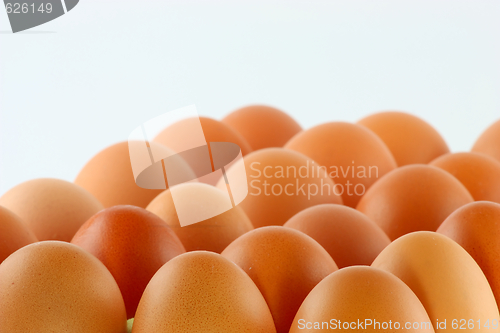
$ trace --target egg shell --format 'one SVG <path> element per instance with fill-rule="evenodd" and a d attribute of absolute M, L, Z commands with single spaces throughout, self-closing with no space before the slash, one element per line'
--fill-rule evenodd
<path fill-rule="evenodd" d="M 215 253 L 202 251 L 195 251 L 178 256 L 167 263 L 157 272 L 148 285 L 140 302 L 133 325 L 132 333 L 161 333 L 165 332 L 188 333 L 194 332 L 219 333 L 261 333 L 272 333 L 276 332 L 269 309 L 265 301 L 257 288 L 250 278 L 238 267 L 228 260 Z"/>
<path fill-rule="evenodd" d="M 324 204 L 308 208 L 296 214 L 285 223 L 284 226 L 303 232 L 317 241 L 332 257 L 339 268 L 356 265 L 370 265 L 377 256 L 390 242 L 389 237 L 384 233 L 380 227 L 363 214 L 356 210 L 346 206 L 331 204 Z"/>
<path fill-rule="evenodd" d="M 95 196 L 106 208 L 118 205 L 133 205 L 144 208 L 148 205 L 151 200 L 165 189 L 147 189 L 139 187 L 135 181 L 130 159 L 128 142 L 121 142 L 108 147 L 101 151 L 89 160 L 79 173 L 74 182 L 87 190 Z M 154 142 L 148 142 L 158 155 L 162 152 L 167 156 L 173 153 L 170 149 Z M 195 175 L 186 162 L 178 167 L 178 171 L 182 174 L 183 170 L 187 178 L 194 179 Z M 182 160 L 177 162 L 181 164 Z"/>
<path fill-rule="evenodd" d="M 468 329 L 468 332 L 482 332 L 484 327 L 479 327 L 478 320 L 483 326 L 487 320 L 493 325 L 493 321 L 500 320 L 498 309 L 493 293 L 483 272 L 471 256 L 459 245 L 447 237 L 435 232 L 421 231 L 403 236 L 391 243 L 375 260 L 372 267 L 385 270 L 393 274 L 409 286 L 421 301 L 433 323 L 439 322 L 447 321 L 446 329 L 438 329 L 442 332 L 456 332 L 453 326 L 453 319 L 460 327 L 462 319 L 466 321 L 473 320 L 474 328 Z M 491 332 L 499 332 L 500 329 L 490 326 Z"/>
<path fill-rule="evenodd" d="M 375 133 L 360 125 L 343 122 L 331 122 L 319 125 L 299 133 L 291 139 L 284 147 L 304 154 L 326 168 L 329 175 L 334 182 L 343 186 L 342 194 L 343 204 L 354 208 L 364 194 L 376 180 L 397 167 L 396 162 L 390 151 L 385 144 Z"/>
<path fill-rule="evenodd" d="M 185 252 L 183 245 L 173 231 L 156 215 L 142 208 L 124 205 L 111 207 L 101 211 L 89 219 L 80 229 L 72 239 L 72 243 L 79 246 L 95 256 L 106 266 L 115 279 L 122 293 L 127 311 L 128 318 L 133 318 L 143 292 L 151 278 L 161 266 L 174 257 Z"/>
<path fill-rule="evenodd" d="M 24 247 L 13 254 L 0 265 L 0 327 L 2 332 L 15 333 L 44 332 L 101 333 L 126 333 L 126 311 L 120 291 L 113 277 L 100 261 L 82 249 L 72 244 L 58 241 L 42 241 Z"/>
<path fill-rule="evenodd" d="M 440 224 L 455 210 L 468 203 L 473 202 L 473 198 L 467 190 L 458 180 L 448 173 L 438 168 L 426 165 L 409 165 L 397 169 L 383 177 L 370 188 L 358 204 L 357 209 L 380 226 L 392 241 L 405 234 L 415 231 L 436 231 Z"/>
<path fill-rule="evenodd" d="M 477 140 L 472 148 L 472 152 L 480 153 L 485 154 L 496 159 L 498 161 L 500 161 L 500 119 L 499 119 L 484 131 Z"/>
<path fill-rule="evenodd" d="M 269 306 L 278 333 L 288 332 L 297 311 L 308 293 L 326 276 L 338 269 L 336 264 L 327 252 L 314 240 L 308 236 L 298 231 L 280 226 L 269 226 L 256 229 L 242 236 L 229 245 L 221 254 L 234 262 L 244 270 L 256 284 Z"/>
<path fill-rule="evenodd" d="M 480 267 L 488 280 L 496 299 L 498 305 L 500 302 L 500 205 L 496 203 L 483 201 L 468 204 L 458 209 L 454 212 L 442 223 L 437 232 L 446 236 L 452 239 L 464 248 L 474 259 Z"/>
<path fill-rule="evenodd" d="M 440 168 L 450 173 L 456 178 L 465 186 L 476 201 L 485 200 L 500 203 L 500 162 L 489 156 L 477 153 L 462 152 L 462 153 L 446 154 L 432 161 L 429 165 Z"/>
<path fill-rule="evenodd" d="M 357 123 L 371 130 L 381 138 L 390 150 L 396 161 L 398 166 L 402 166 L 412 164 L 426 164 L 438 157 L 444 154 L 449 153 L 449 149 L 445 141 L 439 133 L 429 124 L 420 118 L 404 112 L 394 111 L 387 111 L 373 114 L 358 121 Z"/>
<path fill-rule="evenodd" d="M 185 146 L 185 141 L 189 141 L 190 132 L 193 127 L 193 123 L 199 119 L 204 135 L 205 139 L 207 143 L 214 142 L 229 142 L 237 144 L 240 148 L 243 156 L 252 151 L 252 149 L 248 143 L 241 134 L 231 127 L 220 121 L 207 117 L 199 117 L 197 118 L 188 118 L 172 124 L 160 132 L 153 140 L 153 141 L 161 144 L 177 152 L 183 151 Z"/>
<path fill-rule="evenodd" d="M 41 178 L 27 181 L 16 186 L 5 193 L 0 199 L 0 205 L 8 209 L 20 217 L 22 222 L 34 233 L 38 240 L 59 240 L 69 242 L 80 227 L 86 220 L 103 208 L 102 204 L 90 193 L 83 188 L 74 184 L 63 180 L 50 178 Z"/>
<path fill-rule="evenodd" d="M 215 185 L 221 176 L 220 171 L 214 170 L 213 152 L 211 144 L 217 142 L 234 143 L 239 147 L 243 156 L 244 156 L 253 150 L 243 137 L 235 130 L 229 126 L 217 120 L 206 117 L 195 117 L 181 120 L 168 126 L 155 137 L 153 141 L 164 145 L 179 153 L 185 152 L 197 147 L 208 145 L 210 157 L 204 158 L 202 154 L 187 154 L 191 156 L 185 159 L 198 176 L 197 180 L 211 185 Z M 213 172 L 207 174 L 205 163 L 209 163 L 208 158 L 210 158 L 211 168 Z M 203 133 L 197 133 L 200 129 L 200 125 Z"/>
<path fill-rule="evenodd" d="M 243 210 L 238 206 L 232 208 L 220 214 L 197 223 L 181 227 L 172 196 L 171 190 L 166 190 L 159 195 L 148 205 L 147 210 L 159 216 L 175 233 L 181 241 L 187 251 L 202 250 L 212 251 L 219 253 L 234 240 L 245 233 L 253 229 L 253 226 Z M 212 211 L 217 207 L 223 208 L 227 199 L 226 195 L 220 190 L 212 186 L 201 183 L 185 183 L 176 186 L 176 201 L 185 203 L 198 211 Z"/>
<path fill-rule="evenodd" d="M 229 178 L 234 180 L 232 186 L 239 188 L 248 186 L 248 195 L 238 206 L 242 208 L 250 219 L 255 227 L 274 225 L 282 225 L 293 215 L 306 208 L 319 204 L 329 203 L 342 204 L 342 198 L 336 192 L 335 184 L 318 164 L 303 154 L 281 148 L 268 148 L 253 152 L 244 158 L 244 163 L 236 163 L 226 171 Z M 243 167 L 246 171 L 246 179 L 231 177 L 232 173 L 236 175 L 241 174 Z M 216 186 L 223 189 L 227 186 L 222 177 Z"/>
<path fill-rule="evenodd" d="M 240 133 L 250 145 L 253 150 L 257 150 L 272 147 L 282 147 L 290 139 L 302 130 L 301 126 L 291 117 L 284 112 L 276 108 L 264 105 L 251 105 L 235 110 L 222 119 L 222 122 L 228 125 Z"/>
<path fill-rule="evenodd" d="M 19 217 L 7 209 L 0 206 L 0 264 L 10 255 L 17 250 L 27 245 L 38 241 L 32 231 L 26 227 Z"/>
<path fill-rule="evenodd" d="M 342 269 L 331 274 L 321 281 L 311 292 L 303 302 L 294 320 L 290 333 L 307 332 L 330 332 L 334 330 L 346 330 L 354 332 L 425 332 L 434 333 L 432 323 L 423 306 L 411 289 L 393 275 L 381 270 L 366 266 L 355 266 Z M 417 323 L 421 326 L 416 329 L 412 327 L 405 329 L 406 323 Z M 395 329 L 395 325 L 399 325 L 400 329 Z M 344 328 L 346 322 L 350 327 Z M 385 330 L 383 325 L 387 325 Z M 358 326 L 361 321 L 362 325 Z M 424 327 L 423 323 L 427 323 Z"/>

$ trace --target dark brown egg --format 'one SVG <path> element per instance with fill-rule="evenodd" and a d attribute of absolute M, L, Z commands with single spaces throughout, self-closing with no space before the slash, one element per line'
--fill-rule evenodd
<path fill-rule="evenodd" d="M 128 318 L 133 318 L 143 292 L 151 278 L 161 266 L 174 257 L 185 252 L 183 245 L 173 231 L 157 216 L 144 209 L 134 206 L 115 206 L 103 210 L 90 218 L 80 229 L 73 238 L 72 243 L 79 246 L 95 256 L 106 266 L 115 279 L 122 293 L 127 311 Z"/>

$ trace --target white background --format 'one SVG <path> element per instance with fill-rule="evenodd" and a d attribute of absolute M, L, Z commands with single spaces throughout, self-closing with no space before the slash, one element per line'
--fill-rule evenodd
<path fill-rule="evenodd" d="M 226 2 L 111 0 L 81 0 L 79 5 L 63 17 L 23 33 L 12 35 L 5 10 L 0 9 L 0 195 L 20 182 L 37 177 L 54 177 L 73 180 L 81 168 L 95 153 L 113 143 L 125 140 L 134 128 L 150 118 L 185 105 L 196 104 L 200 114 L 219 118 L 236 108 L 251 103 L 264 103 L 276 106 L 291 114 L 306 128 L 325 121 L 340 120 L 354 121 L 373 112 L 388 109 L 406 110 L 425 119 L 437 128 L 454 151 L 468 150 L 480 133 L 500 115 L 500 1 L 461 0 L 403 1 L 271 1 Z"/>

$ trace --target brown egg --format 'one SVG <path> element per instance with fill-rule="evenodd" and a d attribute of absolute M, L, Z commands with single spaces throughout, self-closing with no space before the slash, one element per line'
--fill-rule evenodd
<path fill-rule="evenodd" d="M 470 319 L 475 328 L 470 327 L 469 331 L 480 332 L 485 329 L 477 325 L 484 325 L 487 320 L 493 325 L 493 321 L 499 322 L 500 318 L 494 296 L 486 278 L 480 268 L 471 256 L 460 246 L 449 238 L 435 232 L 421 231 L 406 235 L 394 241 L 377 257 L 372 265 L 373 267 L 385 270 L 399 278 L 411 288 L 423 304 L 433 323 L 440 322 L 437 326 L 441 332 L 455 332 L 458 327 L 468 327 Z M 500 332 L 497 325 L 496 329 L 491 328 L 493 332 Z M 446 319 L 446 328 L 442 324 Z M 458 323 L 456 328 L 452 322 Z"/>
<path fill-rule="evenodd" d="M 38 241 L 32 231 L 23 223 L 19 217 L 4 207 L 0 206 L 0 264 L 11 254 L 17 250 L 27 245 Z"/>
<path fill-rule="evenodd" d="M 137 306 L 145 288 L 152 277 L 161 266 L 174 257 L 185 252 L 183 245 L 173 231 L 157 216 L 144 209 L 133 206 L 114 206 L 101 211 L 89 219 L 80 229 L 73 238 L 72 243 L 81 247 L 98 258 L 108 269 L 115 279 L 122 293 L 127 311 L 128 318 L 134 317 Z"/>
<path fill-rule="evenodd" d="M 490 156 L 494 158 L 498 161 L 500 161 L 500 120 L 499 120 L 493 124 L 485 130 L 477 140 L 472 148 L 472 152 L 482 153 Z"/>
<path fill-rule="evenodd" d="M 407 113 L 394 111 L 376 113 L 362 119 L 357 123 L 366 127 L 371 130 L 380 137 L 391 151 L 398 165 L 402 166 L 410 164 L 426 164 L 438 157 L 444 154 L 449 153 L 449 149 L 446 143 L 439 133 L 429 124 L 423 120 L 417 117 Z"/>
<path fill-rule="evenodd" d="M 261 292 L 269 306 L 278 333 L 288 332 L 297 311 L 308 293 L 325 277 L 337 269 L 337 265 L 329 255 L 318 243 L 308 236 L 295 230 L 278 226 L 270 226 L 256 229 L 242 236 L 229 245 L 222 253 L 223 256 L 233 261 L 245 271 L 255 283 Z"/>
<path fill-rule="evenodd" d="M 117 205 L 133 205 L 144 208 L 148 205 L 151 200 L 165 189 L 147 189 L 139 187 L 135 181 L 130 159 L 128 142 L 120 142 L 103 150 L 93 157 L 83 168 L 75 179 L 75 183 L 86 189 L 96 197 L 105 207 L 109 207 Z M 172 154 L 171 150 L 159 144 L 151 142 L 148 144 L 154 148 L 156 152 L 162 152 L 166 155 Z M 186 175 L 191 179 L 195 178 L 194 173 L 186 163 L 183 167 Z"/>
<path fill-rule="evenodd" d="M 316 240 L 332 257 L 339 268 L 356 265 L 370 265 L 377 256 L 390 242 L 389 237 L 383 232 L 381 228 L 367 217 L 358 211 L 352 208 L 340 205 L 328 204 L 324 204 L 308 208 L 298 213 L 285 223 L 284 226 L 301 231 Z"/>
<path fill-rule="evenodd" d="M 301 126 L 291 117 L 282 111 L 272 107 L 263 105 L 251 105 L 235 110 L 222 119 L 222 122 L 228 125 L 239 132 L 249 144 L 253 150 L 255 150 L 272 147 L 281 147 L 296 134 L 302 130 Z"/>
<path fill-rule="evenodd" d="M 252 151 L 250 146 L 246 141 L 236 130 L 225 124 L 217 120 L 205 117 L 194 117 L 181 120 L 167 127 L 152 140 L 164 145 L 181 154 L 197 175 L 200 182 L 215 185 L 221 176 L 220 170 L 215 170 L 214 153 L 214 148 L 212 144 L 217 142 L 234 143 L 241 149 L 242 157 Z M 223 148 L 223 154 L 227 154 L 227 149 Z"/>
<path fill-rule="evenodd" d="M 438 168 L 425 165 L 410 165 L 396 169 L 385 176 L 372 186 L 358 204 L 357 209 L 380 226 L 392 240 L 410 232 L 423 230 L 436 231 L 440 224 L 455 210 L 464 205 L 473 201 L 472 197 L 465 187 L 455 178 L 448 173 Z"/>
<path fill-rule="evenodd" d="M 450 173 L 464 185 L 476 201 L 485 200 L 500 203 L 500 162 L 486 155 L 475 153 L 464 152 L 444 155 L 431 162 L 430 165 L 440 168 Z"/>
<path fill-rule="evenodd" d="M 244 163 L 237 163 L 227 170 L 227 175 L 239 174 L 246 168 L 247 179 L 235 177 L 232 186 L 241 187 L 248 186 L 248 195 L 238 206 L 242 208 L 248 216 L 255 227 L 274 225 L 282 225 L 295 214 L 304 209 L 318 204 L 331 203 L 342 204 L 342 198 L 337 193 L 337 187 L 324 170 L 316 163 L 303 154 L 281 148 L 268 148 L 253 152 L 244 158 Z M 226 186 L 225 179 L 220 179 L 217 186 L 223 190 Z"/>
<path fill-rule="evenodd" d="M 409 287 L 393 275 L 381 270 L 370 267 L 356 266 L 342 269 L 329 275 L 316 286 L 303 302 L 294 320 L 290 333 L 307 332 L 327 332 L 341 330 L 352 332 L 396 332 L 400 330 L 406 332 L 434 332 L 431 322 L 422 304 Z M 417 327 L 413 327 L 413 323 L 417 323 Z"/>
<path fill-rule="evenodd" d="M 496 299 L 498 305 L 500 302 L 500 241 L 500 205 L 492 202 L 476 202 L 466 205 L 453 212 L 441 225 L 438 229 L 437 232 L 449 237 L 462 246 L 475 260 L 482 270 L 488 280 Z"/>
<path fill-rule="evenodd" d="M 0 204 L 20 217 L 23 222 L 32 230 L 38 240 L 59 240 L 69 242 L 76 232 L 85 221 L 104 207 L 98 200 L 82 187 L 66 181 L 58 179 L 45 178 L 27 181 L 16 186 L 4 194 L 0 199 Z"/>
<path fill-rule="evenodd" d="M 202 250 L 212 251 L 219 253 L 234 240 L 243 234 L 253 229 L 252 224 L 242 209 L 237 206 L 230 209 L 218 215 L 216 215 L 198 223 L 181 227 L 171 191 L 166 190 L 155 198 L 148 206 L 147 210 L 155 214 L 165 221 L 169 227 L 173 230 L 181 241 L 187 251 Z M 186 206 L 190 209 L 199 212 L 204 212 L 211 213 L 215 211 L 224 211 L 228 199 L 224 192 L 212 186 L 201 183 L 185 183 L 176 186 L 175 194 L 176 204 L 181 204 Z"/>
<path fill-rule="evenodd" d="M 236 130 L 225 124 L 217 120 L 206 117 L 198 117 L 207 143 L 214 142 L 229 142 L 237 144 L 240 148 L 243 156 L 252 151 L 252 149 L 246 140 Z M 198 121 L 198 118 L 187 118 L 171 125 L 166 128 L 155 137 L 153 141 L 164 145 L 177 152 L 183 151 L 186 144 L 185 141 L 190 140 L 189 136 L 191 135 L 190 130 L 193 126 L 193 122 Z"/>
<path fill-rule="evenodd" d="M 307 155 L 320 165 L 326 167 L 327 172 L 335 183 L 342 185 L 339 190 L 342 194 L 343 204 L 354 208 L 367 189 L 379 178 L 396 168 L 396 163 L 390 151 L 381 139 L 371 131 L 362 126 L 343 122 L 331 122 L 316 126 L 298 134 L 287 143 L 284 147 Z"/>
<path fill-rule="evenodd" d="M 90 254 L 76 246 L 65 242 L 55 241 L 44 241 L 29 245 L 15 252 L 0 265 L 0 327 L 2 332 L 17 333 L 35 332 L 110 333 L 126 333 L 126 311 L 120 291 L 113 277 L 101 262 Z"/>
<path fill-rule="evenodd" d="M 140 302 L 134 322 L 132 333 L 161 333 L 165 332 L 186 333 L 198 332 L 231 333 L 249 332 L 262 333 L 272 333 L 276 332 L 269 309 L 258 289 L 248 276 L 238 267 L 218 254 L 201 251 L 195 251 L 178 256 L 167 263 L 158 271 L 148 285 Z"/>

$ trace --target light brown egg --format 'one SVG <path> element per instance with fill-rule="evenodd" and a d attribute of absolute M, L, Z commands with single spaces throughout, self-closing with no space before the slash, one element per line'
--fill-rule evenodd
<path fill-rule="evenodd" d="M 465 152 L 461 153 L 447 154 L 432 161 L 429 165 L 440 168 L 450 173 L 464 185 L 476 201 L 485 200 L 500 203 L 500 162 L 489 156 L 477 153 L 472 153 Z"/>
<path fill-rule="evenodd" d="M 450 239 L 438 233 L 426 231 L 421 231 L 406 235 L 394 241 L 377 257 L 372 265 L 373 267 L 385 270 L 399 278 L 410 287 L 421 301 L 433 323 L 446 321 L 446 328 L 441 325 L 437 326 L 441 332 L 456 332 L 458 327 L 468 327 L 470 319 L 475 326 L 467 331 L 472 332 L 481 332 L 485 329 L 482 325 L 488 320 L 491 324 L 489 332 L 500 332 L 498 326 L 493 330 L 493 321 L 499 321 L 500 317 L 493 293 L 484 274 L 471 256 L 459 245 Z M 456 328 L 453 324 L 453 320 L 458 324 Z"/>
<path fill-rule="evenodd" d="M 133 333 L 162 333 L 166 332 L 185 333 L 199 332 L 216 333 L 272 333 L 276 332 L 269 309 L 265 301 L 257 288 L 250 278 L 238 267 L 228 260 L 215 253 L 200 251 L 196 251 L 181 255 L 169 261 L 157 272 L 148 285 L 138 307 L 132 330 Z"/>
<path fill-rule="evenodd" d="M 38 241 L 33 232 L 23 223 L 19 217 L 4 207 L 0 206 L 0 264 L 11 254 L 17 250 L 27 245 Z"/>
<path fill-rule="evenodd" d="M 159 195 L 150 203 L 146 209 L 155 214 L 165 221 L 170 228 L 174 231 L 184 245 L 186 251 L 205 250 L 219 253 L 234 240 L 243 234 L 253 229 L 253 225 L 240 207 L 236 206 L 220 214 L 207 219 L 198 223 L 181 227 L 171 191 L 167 190 Z M 224 211 L 228 199 L 222 191 L 212 186 L 201 183 L 185 183 L 176 186 L 175 197 L 177 204 L 182 204 L 198 212 L 205 212 Z"/>
<path fill-rule="evenodd" d="M 360 125 L 342 122 L 330 122 L 313 127 L 296 135 L 286 144 L 285 148 L 297 151 L 308 156 L 322 166 L 326 167 L 327 172 L 334 182 L 342 185 L 341 189 L 343 204 L 354 208 L 364 194 L 377 179 L 396 168 L 396 162 L 390 151 L 384 143 L 375 133 Z"/>
<path fill-rule="evenodd" d="M 135 181 L 130 159 L 128 142 L 120 142 L 104 149 L 94 156 L 83 168 L 75 179 L 75 183 L 83 187 L 95 196 L 106 208 L 117 205 L 133 205 L 144 208 L 148 205 L 151 200 L 165 189 L 147 189 L 139 187 Z M 157 143 L 149 142 L 150 146 L 154 147 L 156 152 L 163 152 L 167 156 L 173 152 L 171 150 Z M 186 163 L 182 168 L 190 180 L 195 178 L 194 173 Z"/>
<path fill-rule="evenodd" d="M 498 305 L 500 302 L 500 241 L 500 205 L 496 203 L 482 201 L 484 202 L 476 202 L 465 205 L 454 212 L 442 223 L 437 232 L 449 237 L 462 246 L 475 260 L 482 270 L 488 280 L 496 299 Z"/>
<path fill-rule="evenodd" d="M 477 140 L 472 148 L 472 152 L 482 153 L 490 156 L 494 158 L 498 161 L 500 161 L 500 120 L 498 120 L 484 131 Z"/>
<path fill-rule="evenodd" d="M 35 332 L 110 333 L 126 333 L 126 315 L 124 303 L 119 289 L 113 277 L 102 263 L 90 254 L 76 246 L 65 242 L 55 241 L 45 241 L 29 245 L 15 252 L 0 265 L 0 327 L 2 332 L 17 333 Z"/>
<path fill-rule="evenodd" d="M 308 293 L 325 277 L 337 269 L 337 265 L 329 255 L 318 243 L 308 236 L 296 230 L 279 226 L 270 226 L 256 229 L 242 236 L 229 245 L 221 254 L 234 262 L 244 270 L 256 284 L 269 306 L 278 333 L 288 332 L 297 311 Z"/>
<path fill-rule="evenodd" d="M 72 183 L 60 179 L 44 178 L 27 181 L 16 186 L 4 194 L 0 199 L 0 204 L 20 217 L 27 227 L 32 230 L 38 240 L 59 240 L 69 242 L 76 232 L 85 221 L 103 208 L 102 204 L 91 194 L 83 188 Z"/>
<path fill-rule="evenodd" d="M 268 148 L 253 152 L 244 158 L 244 163 L 236 163 L 226 171 L 230 178 L 233 173 L 236 175 L 241 173 L 246 168 L 246 179 L 234 177 L 233 186 L 241 187 L 248 186 L 248 195 L 238 206 L 242 208 L 250 219 L 255 227 L 274 225 L 282 225 L 293 215 L 306 208 L 319 204 L 329 203 L 342 204 L 342 197 L 337 194 L 335 184 L 328 176 L 324 169 L 305 155 L 282 148 Z M 217 185 L 221 190 L 227 186 L 222 177 Z"/>
<path fill-rule="evenodd" d="M 214 142 L 229 142 L 237 144 L 240 148 L 243 156 L 252 151 L 253 150 L 240 133 L 224 123 L 214 119 L 206 117 L 198 117 L 207 143 Z M 155 137 L 153 141 L 161 144 L 177 152 L 183 151 L 186 144 L 185 142 L 190 140 L 191 130 L 193 127 L 193 122 L 197 122 L 198 118 L 187 118 L 171 125 L 166 128 Z"/>
<path fill-rule="evenodd" d="M 311 207 L 299 212 L 286 222 L 284 226 L 301 231 L 316 240 L 332 257 L 339 268 L 356 265 L 370 265 L 377 256 L 390 242 L 389 237 L 384 233 L 380 227 L 363 214 L 352 208 L 340 205 L 328 204 L 324 204 Z"/>
<path fill-rule="evenodd" d="M 449 149 L 446 143 L 439 133 L 429 124 L 423 120 L 413 115 L 407 113 L 395 111 L 388 111 L 374 114 L 359 120 L 358 124 L 366 127 L 371 130 L 381 138 L 393 154 L 398 166 L 402 166 L 410 164 L 426 164 L 438 157 L 444 154 L 449 153 Z"/>
<path fill-rule="evenodd" d="M 301 126 L 291 117 L 282 111 L 273 107 L 262 105 L 251 105 L 235 110 L 222 119 L 222 122 L 230 126 L 239 132 L 249 144 L 253 150 L 255 150 L 272 147 L 281 147 L 296 134 L 302 130 Z"/>
<path fill-rule="evenodd" d="M 367 332 L 434 332 L 431 321 L 422 304 L 410 288 L 393 275 L 381 270 L 370 267 L 355 266 L 342 269 L 329 275 L 316 286 L 303 302 L 294 320 L 290 333 L 307 332 L 329 332 L 334 331 Z M 417 323 L 417 327 L 413 327 L 413 323 Z"/>
<path fill-rule="evenodd" d="M 455 178 L 448 173 L 438 168 L 426 165 L 409 165 L 397 169 L 385 176 L 372 186 L 358 204 L 357 209 L 380 226 L 392 240 L 410 232 L 423 230 L 436 231 L 440 224 L 455 210 L 468 203 L 473 202 L 473 198 L 464 186 Z"/>
<path fill-rule="evenodd" d="M 183 245 L 175 234 L 159 217 L 144 209 L 134 206 L 121 205 L 104 209 L 93 216 L 83 225 L 72 239 L 72 243 L 79 246 L 95 256 L 106 266 L 115 279 L 122 293 L 127 311 L 128 318 L 133 318 L 143 292 L 151 278 L 161 266 L 174 257 L 185 252 Z"/>

